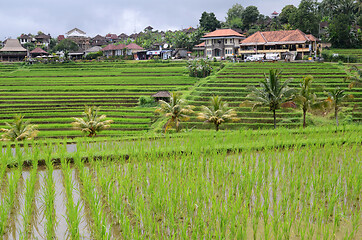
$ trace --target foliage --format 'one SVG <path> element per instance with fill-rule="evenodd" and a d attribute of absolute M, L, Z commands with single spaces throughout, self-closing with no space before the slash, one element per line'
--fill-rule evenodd
<path fill-rule="evenodd" d="M 334 110 L 335 117 L 336 121 L 336 125 L 339 126 L 338 113 L 340 110 L 340 106 L 341 104 L 347 96 L 344 92 L 346 92 L 338 87 L 336 88 L 331 90 L 326 92 L 326 93 L 328 97 L 327 101 L 328 101 L 330 105 Z"/>
<path fill-rule="evenodd" d="M 175 92 L 171 93 L 170 101 L 169 103 L 165 101 L 161 100 L 159 101 L 160 105 L 161 106 L 154 111 L 158 113 L 164 114 L 165 117 L 169 118 L 164 127 L 165 133 L 170 127 L 175 126 L 177 133 L 180 129 L 180 125 L 181 121 L 186 121 L 189 119 L 189 115 L 193 113 L 193 109 L 192 111 L 193 106 L 189 105 L 187 105 L 186 100 L 180 98 L 180 94 Z"/>
<path fill-rule="evenodd" d="M 30 51 L 34 50 L 36 47 L 35 43 L 31 42 L 28 42 L 24 44 L 24 48 L 25 48 Z"/>
<path fill-rule="evenodd" d="M 214 13 L 212 11 L 211 13 L 203 12 L 201 17 L 199 21 L 199 23 L 200 27 L 207 31 L 207 32 L 216 30 L 216 29 L 221 27 L 221 24 L 217 19 Z"/>
<path fill-rule="evenodd" d="M 281 72 L 275 69 L 269 69 L 269 76 L 265 75 L 264 81 L 260 82 L 260 89 L 254 87 L 251 92 L 247 97 L 251 99 L 251 101 L 253 108 L 264 106 L 269 106 L 269 110 L 273 112 L 274 122 L 274 128 L 276 128 L 276 115 L 275 111 L 280 108 L 281 104 L 289 100 L 294 92 L 294 89 L 288 87 L 290 80 L 286 80 L 283 84 L 280 80 L 280 76 Z"/>
<path fill-rule="evenodd" d="M 69 39 L 63 39 L 54 47 L 54 51 L 77 51 L 79 48 L 77 44 L 73 41 Z"/>
<path fill-rule="evenodd" d="M 244 10 L 243 6 L 240 4 L 236 3 L 228 10 L 226 20 L 226 26 L 230 28 L 240 28 L 240 30 L 243 26 L 242 19 L 242 14 Z"/>
<path fill-rule="evenodd" d="M 299 4 L 295 19 L 295 27 L 302 31 L 303 32 L 308 34 L 312 34 L 316 36 L 318 36 L 319 32 L 319 28 L 320 16 L 318 13 L 318 3 L 314 0 L 301 0 L 300 4 Z"/>
<path fill-rule="evenodd" d="M 141 96 L 139 99 L 138 104 L 139 106 L 146 107 L 152 107 L 156 105 L 155 99 L 153 97 L 149 96 Z"/>
<path fill-rule="evenodd" d="M 352 75 L 348 76 L 347 79 L 349 81 L 351 81 L 350 85 L 349 83 L 349 88 L 357 87 L 362 86 L 362 70 L 360 69 L 355 65 L 353 65 L 349 70 Z"/>
<path fill-rule="evenodd" d="M 322 57 L 323 57 L 325 61 L 330 62 L 337 62 L 341 61 L 345 63 L 354 63 L 358 62 L 358 60 L 357 56 L 353 55 L 343 54 L 338 53 L 336 54 L 332 52 L 334 51 L 323 51 L 322 53 Z"/>
<path fill-rule="evenodd" d="M 295 101 L 299 107 L 300 108 L 302 109 L 303 113 L 303 126 L 305 129 L 306 125 L 306 115 L 307 111 L 309 111 L 313 109 L 322 108 L 324 107 L 323 100 L 322 102 L 318 101 L 316 94 L 312 91 L 312 87 L 313 77 L 310 75 L 303 78 L 300 84 L 300 87 L 293 97 L 293 101 Z"/>
<path fill-rule="evenodd" d="M 256 23 L 258 19 L 260 14 L 259 11 L 256 6 L 247 6 L 243 12 L 242 11 L 242 16 L 241 16 L 243 24 L 243 29 L 250 29 L 252 25 Z"/>
<path fill-rule="evenodd" d="M 351 17 L 345 14 L 338 14 L 338 15 L 334 17 L 332 21 L 330 22 L 328 30 L 329 36 L 329 40 L 332 44 L 333 47 L 338 48 L 350 48 L 358 45 L 358 41 L 356 29 L 351 26 L 350 18 Z"/>
<path fill-rule="evenodd" d="M 210 107 L 204 106 L 202 106 L 202 112 L 198 114 L 198 119 L 202 120 L 209 123 L 213 123 L 215 126 L 216 131 L 218 131 L 221 124 L 228 121 L 234 121 L 238 120 L 237 115 L 234 109 L 228 109 L 228 105 L 226 102 L 222 101 L 221 97 L 217 96 L 213 96 L 210 100 Z"/>
<path fill-rule="evenodd" d="M 191 61 L 188 61 L 188 64 L 189 76 L 194 77 L 204 78 L 210 75 L 212 70 L 212 68 L 209 61 L 208 60 L 200 59 L 195 59 Z"/>
<path fill-rule="evenodd" d="M 282 24 L 294 24 L 296 19 L 296 15 L 298 10 L 298 8 L 293 5 L 286 5 L 282 10 L 280 14 L 279 15 L 279 19 L 281 23 Z"/>
<path fill-rule="evenodd" d="M 8 129 L 3 129 L 5 128 L 0 129 L 0 131 L 5 132 L 2 136 L 2 140 L 19 141 L 32 139 L 36 137 L 38 133 L 37 127 L 39 126 L 35 125 L 31 125 L 29 120 L 25 122 L 24 119 L 23 121 L 24 116 L 20 114 L 18 114 L 14 116 L 14 121 L 11 123 L 4 123 L 10 128 Z"/>
<path fill-rule="evenodd" d="M 72 118 L 76 121 L 72 122 L 72 126 L 76 129 L 86 133 L 89 133 L 88 137 L 92 137 L 96 136 L 97 133 L 103 130 L 110 128 L 110 124 L 113 123 L 113 120 L 104 120 L 106 119 L 106 115 L 100 115 L 99 117 L 99 111 L 100 107 L 91 106 L 93 107 L 86 106 L 84 112 L 81 114 L 85 117 L 83 118 Z"/>
<path fill-rule="evenodd" d="M 87 54 L 85 58 L 88 60 L 95 59 L 99 58 L 97 57 L 101 57 L 103 56 L 103 52 L 101 51 L 97 51 L 99 52 L 92 52 Z"/>

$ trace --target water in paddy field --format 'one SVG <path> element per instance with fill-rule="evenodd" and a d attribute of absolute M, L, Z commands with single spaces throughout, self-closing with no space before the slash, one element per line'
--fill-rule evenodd
<path fill-rule="evenodd" d="M 43 170 L 39 170 L 37 174 L 37 179 L 32 208 L 33 206 L 31 221 L 30 239 L 46 239 L 46 220 L 45 213 L 46 209 L 44 201 L 45 179 L 47 172 Z M 25 185 L 26 181 L 30 176 L 30 171 L 23 171 L 22 175 L 19 181 L 18 190 L 14 206 L 8 219 L 7 228 L 3 237 L 4 240 L 17 239 L 21 239 L 21 237 L 24 233 L 23 218 L 25 203 Z M 54 227 L 57 239 L 69 239 L 68 232 L 66 200 L 66 196 L 62 171 L 56 168 L 53 172 L 53 177 L 55 192 L 54 204 L 56 224 Z M 73 198 L 75 205 L 79 200 L 80 204 L 80 212 L 79 212 L 81 220 L 79 227 L 79 231 L 82 239 L 92 239 L 89 224 L 89 220 L 86 213 L 86 207 L 80 193 L 80 184 L 76 176 L 76 171 L 72 169 L 72 180 L 74 184 L 73 194 Z M 10 171 L 8 175 L 13 174 Z M 5 197 L 2 194 L 1 197 Z"/>

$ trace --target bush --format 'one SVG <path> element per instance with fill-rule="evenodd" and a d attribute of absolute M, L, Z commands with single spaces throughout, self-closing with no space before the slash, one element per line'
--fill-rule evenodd
<path fill-rule="evenodd" d="M 150 107 L 155 106 L 158 104 L 156 103 L 154 98 L 150 96 L 141 96 L 139 99 L 139 103 L 138 101 L 139 106 L 146 107 Z"/>
<path fill-rule="evenodd" d="M 202 59 L 198 60 L 196 59 L 192 61 L 188 61 L 188 64 L 189 76 L 193 77 L 197 77 L 202 78 L 209 76 L 211 74 L 212 68 L 209 62 L 209 61 Z"/>
<path fill-rule="evenodd" d="M 92 52 L 87 54 L 85 58 L 85 59 L 89 60 L 96 59 L 99 57 L 102 57 L 103 55 L 102 51 L 97 51 L 99 52 Z"/>
<path fill-rule="evenodd" d="M 354 63 L 358 62 L 358 58 L 356 56 L 350 55 L 340 54 L 336 54 L 324 52 L 322 52 L 322 57 L 323 57 L 325 61 L 330 62 L 337 62 L 341 61 L 345 63 Z"/>

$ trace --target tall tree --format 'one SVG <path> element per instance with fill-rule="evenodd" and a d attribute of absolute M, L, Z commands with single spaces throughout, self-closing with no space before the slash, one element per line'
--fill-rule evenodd
<path fill-rule="evenodd" d="M 355 35 L 353 33 L 353 29 L 351 25 L 349 20 L 349 16 L 345 14 L 339 14 L 332 19 L 328 27 L 329 39 L 333 47 L 340 48 L 349 48 L 355 46 L 357 39 Z"/>
<path fill-rule="evenodd" d="M 319 35 L 319 28 L 320 16 L 318 13 L 318 2 L 314 0 L 301 0 L 300 5 L 299 3 L 298 9 L 295 20 L 295 27 L 305 33 L 310 34 L 317 36 Z"/>
<path fill-rule="evenodd" d="M 244 7 L 241 5 L 237 3 L 236 3 L 228 10 L 226 20 L 226 26 L 230 28 L 242 28 L 242 14 L 244 10 Z"/>
<path fill-rule="evenodd" d="M 73 41 L 69 39 L 64 39 L 60 41 L 54 48 L 55 51 L 77 51 L 79 48 L 79 46 Z"/>
<path fill-rule="evenodd" d="M 287 80 L 283 83 L 281 82 L 280 77 L 281 71 L 274 69 L 269 69 L 269 76 L 265 75 L 265 79 L 260 83 L 260 89 L 254 87 L 249 95 L 246 96 L 250 99 L 254 110 L 257 107 L 268 106 L 269 110 L 273 112 L 274 126 L 274 130 L 276 127 L 276 110 L 280 108 L 281 104 L 290 100 L 294 91 L 294 89 L 288 87 L 290 80 Z"/>
<path fill-rule="evenodd" d="M 242 14 L 242 16 L 243 28 L 248 30 L 253 24 L 257 21 L 260 14 L 259 11 L 256 6 L 249 6 L 247 7 L 246 7 Z"/>
<path fill-rule="evenodd" d="M 228 121 L 234 121 L 238 120 L 236 112 L 232 109 L 228 109 L 228 105 L 226 102 L 222 101 L 221 97 L 217 96 L 213 96 L 210 101 L 210 105 L 209 107 L 205 106 L 202 106 L 202 112 L 198 114 L 198 119 L 202 120 L 209 123 L 213 123 L 215 126 L 215 130 L 218 131 L 221 124 Z"/>
<path fill-rule="evenodd" d="M 279 19 L 282 25 L 283 24 L 289 24 L 293 25 L 296 19 L 296 15 L 297 15 L 298 8 L 293 5 L 286 5 L 282 10 L 280 14 L 279 15 Z"/>
<path fill-rule="evenodd" d="M 218 21 L 214 13 L 212 11 L 211 13 L 203 12 L 201 17 L 199 21 L 199 25 L 206 31 L 212 31 L 216 30 L 216 29 L 221 27 L 221 25 L 220 21 Z"/>

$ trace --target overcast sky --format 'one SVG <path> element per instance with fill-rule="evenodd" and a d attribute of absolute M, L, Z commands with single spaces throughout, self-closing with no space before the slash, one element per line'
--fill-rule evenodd
<path fill-rule="evenodd" d="M 241 1 L 225 0 L 132 0 L 128 1 L 122 0 L 41 0 L 11 0 L 1 5 L 0 10 L 1 23 L 0 24 L 0 40 L 4 40 L 9 37 L 15 38 L 19 36 L 23 33 L 30 33 L 35 34 L 39 31 L 46 33 L 50 33 L 52 37 L 56 37 L 76 27 L 86 32 L 88 36 L 93 37 L 98 34 L 104 35 L 108 33 L 116 33 L 117 35 L 124 32 L 128 35 L 135 32 L 139 32 L 149 25 L 158 30 L 175 30 L 190 27 L 197 27 L 200 18 L 203 11 L 214 12 L 219 20 L 224 21 L 226 16 L 227 11 L 233 4 L 238 3 L 245 7 L 252 5 L 256 6 L 263 15 L 270 15 L 274 10 L 280 12 L 285 5 L 291 4 L 298 6 L 300 0 L 245 0 Z"/>

